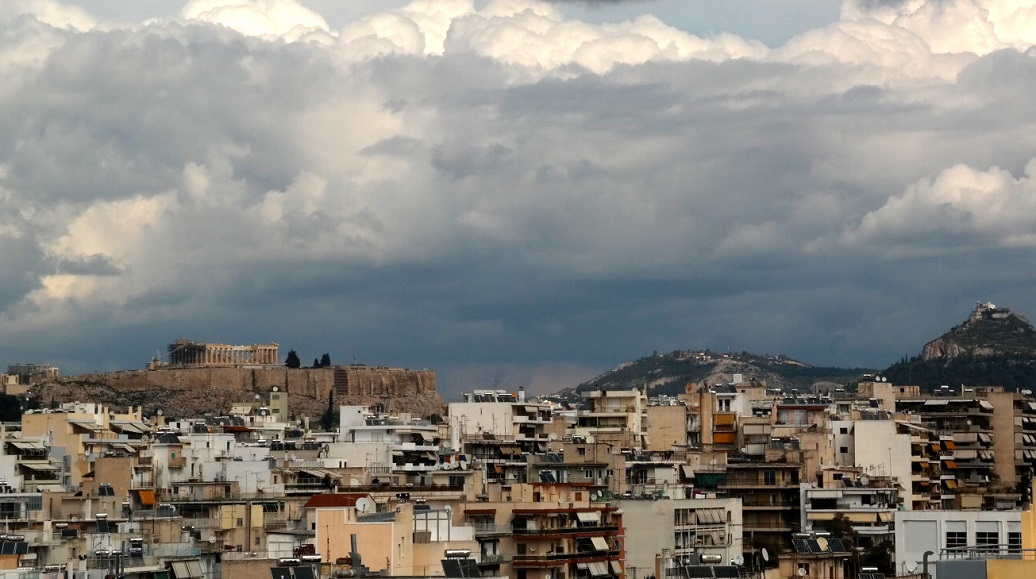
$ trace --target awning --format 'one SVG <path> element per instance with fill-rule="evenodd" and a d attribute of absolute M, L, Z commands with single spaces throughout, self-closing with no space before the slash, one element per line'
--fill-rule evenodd
<path fill-rule="evenodd" d="M 178 579 L 189 579 L 191 576 L 186 561 L 174 561 L 170 564 L 175 578 Z"/>
<path fill-rule="evenodd" d="M 138 495 L 140 501 L 142 505 L 148 506 L 152 506 L 156 503 L 155 494 L 153 490 L 147 489 L 138 489 L 136 491 Z"/>
<path fill-rule="evenodd" d="M 11 441 L 11 444 L 15 447 L 21 450 L 31 451 L 35 451 L 46 450 L 43 446 L 37 443 L 17 441 Z"/>
<path fill-rule="evenodd" d="M 699 524 L 716 524 L 722 522 L 722 509 L 698 509 L 696 512 L 696 522 Z"/>
<path fill-rule="evenodd" d="M 36 485 L 37 492 L 43 492 L 60 493 L 67 492 L 65 488 L 58 484 L 51 483 L 49 484 L 42 484 Z"/>
<path fill-rule="evenodd" d="M 884 523 L 891 522 L 894 518 L 894 514 L 890 512 L 878 512 L 878 521 Z"/>
<path fill-rule="evenodd" d="M 69 420 L 68 422 L 72 425 L 91 430 L 101 430 L 104 428 L 92 421 L 80 420 Z"/>
<path fill-rule="evenodd" d="M 600 523 L 600 512 L 576 512 L 577 521 L 585 523 Z"/>
<path fill-rule="evenodd" d="M 111 422 L 110 425 L 122 432 L 138 434 L 143 434 L 146 430 L 146 428 L 144 429 L 131 422 Z"/>
<path fill-rule="evenodd" d="M 952 469 L 956 469 L 957 467 L 956 462 L 953 460 L 946 460 L 945 463 L 946 468 Z"/>
<path fill-rule="evenodd" d="M 48 462 L 19 462 L 20 465 L 36 471 L 44 471 L 49 472 L 58 470 L 58 468 Z"/>
<path fill-rule="evenodd" d="M 606 539 L 602 537 L 591 537 L 591 542 L 596 552 L 597 551 L 606 552 L 610 550 L 609 546 Z"/>
<path fill-rule="evenodd" d="M 992 439 L 990 435 L 985 433 L 978 433 L 978 439 L 984 443 L 988 444 L 992 443 Z"/>
<path fill-rule="evenodd" d="M 598 577 L 605 576 L 609 575 L 609 568 L 607 562 L 589 562 L 589 568 L 590 572 L 593 577 Z"/>
<path fill-rule="evenodd" d="M 611 569 L 613 573 L 616 577 L 622 576 L 622 570 L 621 563 L 613 559 L 610 563 Z"/>
<path fill-rule="evenodd" d="M 433 433 L 426 432 L 422 431 L 418 431 L 419 436 L 425 441 L 434 441 L 435 439 L 435 434 Z"/>
<path fill-rule="evenodd" d="M 856 523 L 872 523 L 876 522 L 877 518 L 875 513 L 856 513 L 850 512 L 844 514 L 845 518 L 851 522 Z"/>
<path fill-rule="evenodd" d="M 951 479 L 947 479 L 947 480 L 942 481 L 945 486 L 950 489 L 955 489 L 957 488 L 957 484 L 956 480 Z"/>
<path fill-rule="evenodd" d="M 807 520 L 812 521 L 823 521 L 832 520 L 836 517 L 836 513 L 830 512 L 807 512 Z"/>
<path fill-rule="evenodd" d="M 982 408 L 988 410 L 994 410 L 994 406 L 989 402 L 985 400 L 980 400 L 979 403 Z"/>
<path fill-rule="evenodd" d="M 694 477 L 693 470 L 690 465 L 681 465 L 680 470 L 681 468 L 681 473 L 683 477 L 686 481 L 693 481 Z"/>
<path fill-rule="evenodd" d="M 949 400 L 943 399 L 931 399 L 925 401 L 924 406 L 944 406 L 949 404 Z"/>

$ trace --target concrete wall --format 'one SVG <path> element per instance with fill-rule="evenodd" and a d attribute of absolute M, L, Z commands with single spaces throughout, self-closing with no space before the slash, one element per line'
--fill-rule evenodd
<path fill-rule="evenodd" d="M 976 533 L 980 528 L 995 529 L 999 532 L 999 543 L 1007 544 L 1009 532 L 1021 532 L 1021 511 L 900 511 L 895 514 L 896 553 L 896 569 L 898 573 L 920 572 L 924 551 L 931 551 L 936 554 L 929 561 L 935 561 L 939 559 L 938 555 L 946 548 L 946 532 L 953 530 L 964 530 L 967 534 L 967 545 L 972 546 L 976 544 Z"/>

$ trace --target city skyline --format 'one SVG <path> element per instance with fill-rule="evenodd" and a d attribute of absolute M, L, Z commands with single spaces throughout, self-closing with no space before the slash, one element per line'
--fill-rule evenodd
<path fill-rule="evenodd" d="M 304 363 L 328 351 L 334 361 L 434 369 L 446 394 L 499 383 L 541 393 L 581 382 L 619 363 L 658 351 L 701 348 L 783 354 L 817 365 L 885 367 L 964 319 L 976 300 L 991 301 L 1028 316 L 1036 312 L 1031 265 L 1036 248 L 1035 107 L 1036 0 L 877 0 L 710 3 L 686 0 L 553 2 L 460 0 L 371 2 L 207 0 L 134 2 L 17 0 L 0 18 L 0 127 L 0 266 L 0 351 L 7 362 L 51 363 L 67 374 L 143 367 L 157 349 L 178 338 L 227 343 L 279 342 L 282 354 L 295 349 Z"/>

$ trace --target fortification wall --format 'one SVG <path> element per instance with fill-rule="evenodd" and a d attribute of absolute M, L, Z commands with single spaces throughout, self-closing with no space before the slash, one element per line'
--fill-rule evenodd
<path fill-rule="evenodd" d="M 293 414 L 318 415 L 325 408 L 328 394 L 334 390 L 336 404 L 353 405 L 371 405 L 382 403 L 388 412 L 408 412 L 421 416 L 442 412 L 445 405 L 436 388 L 435 373 L 429 370 L 410 370 L 383 367 L 343 366 L 313 369 L 263 368 L 169 368 L 84 375 L 64 378 L 47 386 L 46 398 L 58 401 L 93 400 L 115 405 L 142 404 L 149 409 L 163 408 L 167 413 L 198 415 L 205 412 L 226 412 L 232 402 L 250 401 L 253 393 L 265 394 L 275 387 L 289 394 L 289 406 Z"/>

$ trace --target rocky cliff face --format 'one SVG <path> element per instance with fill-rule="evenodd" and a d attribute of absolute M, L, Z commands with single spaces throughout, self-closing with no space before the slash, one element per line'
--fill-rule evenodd
<path fill-rule="evenodd" d="M 418 417 L 443 412 L 444 402 L 436 389 L 434 372 L 375 367 L 330 367 L 313 369 L 266 368 L 167 368 L 149 371 L 129 371 L 66 377 L 37 387 L 36 393 L 44 404 L 78 401 L 98 401 L 117 407 L 143 406 L 146 414 L 161 408 L 167 416 L 196 416 L 229 412 L 232 403 L 251 402 L 256 394 L 264 395 L 275 387 L 289 394 L 289 413 L 296 417 L 318 418 L 327 406 L 328 395 L 334 391 L 337 405 L 372 405 L 380 403 L 390 412 L 408 412 Z M 342 368 L 347 368 L 343 375 L 352 377 L 353 388 L 340 384 L 343 374 Z"/>
<path fill-rule="evenodd" d="M 1013 356 L 1029 356 L 1036 357 L 1036 331 L 1025 317 L 990 303 L 979 303 L 966 322 L 958 326 L 923 347 L 921 359 L 925 361 L 941 360 L 946 361 L 964 357 L 985 357 L 1006 355 Z"/>

